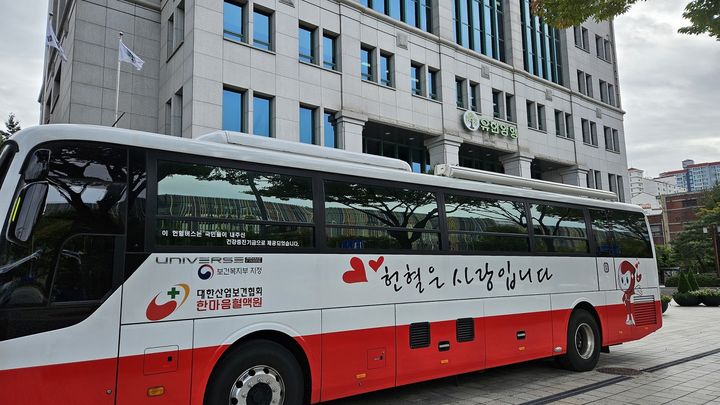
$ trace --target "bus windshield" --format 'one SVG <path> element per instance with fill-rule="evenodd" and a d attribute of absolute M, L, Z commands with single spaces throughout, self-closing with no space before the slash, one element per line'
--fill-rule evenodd
<path fill-rule="evenodd" d="M 47 158 L 38 169 L 28 164 L 21 177 L 2 239 L 0 239 L 0 341 L 41 331 L 48 326 L 34 319 L 44 319 L 40 311 L 55 304 L 90 303 L 97 307 L 111 289 L 115 238 L 124 231 L 122 204 L 125 200 L 127 183 L 127 153 L 125 149 L 96 145 L 59 142 L 37 151 L 31 156 L 42 155 Z M 27 319 L 16 319 L 21 314 L 30 314 Z M 5 318 L 13 313 L 14 319 Z"/>

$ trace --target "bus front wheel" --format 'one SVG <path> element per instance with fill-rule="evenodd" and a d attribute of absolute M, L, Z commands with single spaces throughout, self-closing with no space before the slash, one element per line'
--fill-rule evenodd
<path fill-rule="evenodd" d="M 204 401 L 205 405 L 227 404 L 232 405 L 302 405 L 304 396 L 304 386 L 301 368 L 297 361 L 291 352 L 280 344 L 270 341 L 250 341 L 233 348 L 224 357 L 213 372 L 210 379 Z"/>
<path fill-rule="evenodd" d="M 582 372 L 594 369 L 598 362 L 601 348 L 601 339 L 598 325 L 596 319 L 588 311 L 581 309 L 576 309 L 571 315 L 568 326 L 567 347 L 567 353 L 557 358 L 561 366 L 569 370 Z"/>

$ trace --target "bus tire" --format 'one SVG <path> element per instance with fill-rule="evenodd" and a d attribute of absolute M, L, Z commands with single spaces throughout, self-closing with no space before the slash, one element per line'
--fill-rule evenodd
<path fill-rule="evenodd" d="M 571 315 L 568 326 L 567 343 L 567 353 L 557 358 L 560 365 L 566 369 L 581 372 L 589 371 L 595 368 L 598 362 L 602 343 L 598 325 L 596 319 L 588 311 L 581 309 L 576 309 Z"/>
<path fill-rule="evenodd" d="M 241 344 L 230 349 L 212 372 L 204 400 L 204 405 L 280 405 L 301 405 L 304 401 L 304 382 L 301 368 L 293 354 L 283 346 L 273 341 L 261 340 L 256 340 Z"/>

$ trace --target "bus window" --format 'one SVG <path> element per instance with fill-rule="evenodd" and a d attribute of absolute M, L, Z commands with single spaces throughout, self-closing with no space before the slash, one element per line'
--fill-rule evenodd
<path fill-rule="evenodd" d="M 585 219 L 583 209 L 540 204 L 531 204 L 531 212 L 533 223 L 535 248 L 537 252 L 560 253 L 573 253 L 580 254 L 589 252 Z"/>
<path fill-rule="evenodd" d="M 445 208 L 447 220 L 449 244 L 452 251 L 511 252 L 529 252 L 529 242 L 525 204 L 521 202 L 506 201 L 454 195 L 447 194 L 445 198 Z"/>
<path fill-rule="evenodd" d="M 621 257 L 644 258 L 652 258 L 653 254 L 649 234 L 644 215 L 638 212 L 630 212 L 614 210 L 610 211 L 614 237 L 617 251 L 616 256 Z"/>
<path fill-rule="evenodd" d="M 237 246 L 253 248 L 293 248 L 313 246 L 313 199 L 311 178 L 305 177 L 249 171 L 233 168 L 186 163 L 159 161 L 158 166 L 157 226 L 156 243 L 165 246 L 185 246 L 208 247 Z"/>
<path fill-rule="evenodd" d="M 607 211 L 591 209 L 590 213 L 592 224 L 592 231 L 596 245 L 596 250 L 595 255 L 599 257 L 611 257 L 616 256 L 617 252 L 616 246 L 613 241 L 612 232 L 612 224 L 609 218 Z"/>
<path fill-rule="evenodd" d="M 49 146 L 50 158 L 47 169 L 42 176 L 24 173 L 23 178 L 33 182 L 19 185 L 24 188 L 37 184 L 47 184 L 47 195 L 42 213 L 25 243 L 15 239 L 0 241 L 0 262 L 2 266 L 0 273 L 0 340 L 11 338 L 67 326 L 79 322 L 91 313 L 112 290 L 114 249 L 101 244 L 99 235 L 103 235 L 115 242 L 115 236 L 124 234 L 124 205 L 127 186 L 127 153 L 125 149 L 88 144 L 80 145 L 62 142 Z M 53 279 L 59 288 L 77 290 L 66 297 L 90 303 L 58 315 L 49 308 Z M 85 238 L 97 239 L 93 244 L 81 246 L 78 241 Z M 20 212 L 24 202 L 16 200 Z M 86 236 L 76 239 L 81 234 Z"/>
<path fill-rule="evenodd" d="M 393 249 L 416 250 L 439 250 L 438 206 L 433 192 L 403 188 L 396 188 L 332 181 L 325 181 L 325 205 L 327 245 L 331 248 L 354 249 Z"/>

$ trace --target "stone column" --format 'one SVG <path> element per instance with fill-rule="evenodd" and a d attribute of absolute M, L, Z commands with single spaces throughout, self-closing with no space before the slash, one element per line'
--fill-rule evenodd
<path fill-rule="evenodd" d="M 560 171 L 560 175 L 564 184 L 568 184 L 583 187 L 587 187 L 587 177 L 588 169 L 579 167 L 580 166 L 575 166 L 570 168 Z"/>
<path fill-rule="evenodd" d="M 363 149 L 363 142 L 362 135 L 364 126 L 367 121 L 367 116 L 349 111 L 345 110 L 336 113 L 335 118 L 337 126 L 337 130 L 339 135 L 338 139 L 339 143 L 338 147 L 345 150 L 362 153 Z"/>
<path fill-rule="evenodd" d="M 527 178 L 531 178 L 531 164 L 535 156 L 530 156 L 515 154 L 499 157 L 504 169 L 505 174 Z"/>
<path fill-rule="evenodd" d="M 445 138 L 432 138 L 424 142 L 429 151 L 430 159 L 430 166 L 433 168 L 439 164 L 459 165 L 459 149 L 462 142 L 451 139 Z"/>

